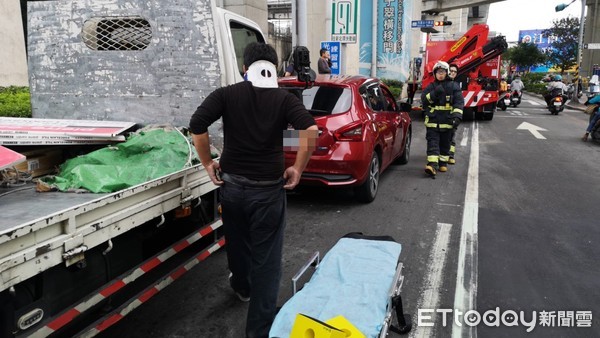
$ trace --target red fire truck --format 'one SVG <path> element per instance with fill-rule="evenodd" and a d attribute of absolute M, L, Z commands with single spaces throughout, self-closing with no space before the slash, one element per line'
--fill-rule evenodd
<path fill-rule="evenodd" d="M 476 24 L 461 37 L 457 40 L 449 39 L 439 35 L 430 34 L 426 43 L 425 70 L 422 85 L 422 89 L 435 80 L 432 71 L 435 62 L 440 60 L 457 65 L 459 69 L 456 81 L 461 83 L 465 103 L 463 115 L 465 119 L 475 119 L 492 120 L 498 99 L 498 92 L 500 77 L 501 54 L 506 50 L 507 46 L 504 36 L 498 36 L 488 39 L 489 27 L 484 24 Z"/>

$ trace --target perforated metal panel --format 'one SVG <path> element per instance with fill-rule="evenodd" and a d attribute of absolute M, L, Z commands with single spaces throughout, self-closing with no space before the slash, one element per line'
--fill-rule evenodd
<path fill-rule="evenodd" d="M 145 18 L 134 16 L 128 17 L 96 17 L 88 20 L 84 23 L 81 36 L 86 46 L 93 50 L 143 50 L 149 46 L 152 38 L 152 30 L 149 22 Z"/>

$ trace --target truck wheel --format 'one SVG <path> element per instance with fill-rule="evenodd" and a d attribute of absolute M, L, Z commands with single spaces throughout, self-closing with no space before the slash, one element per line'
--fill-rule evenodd
<path fill-rule="evenodd" d="M 492 120 L 494 116 L 494 112 L 490 112 L 488 113 L 484 113 L 483 116 L 483 120 L 490 121 Z"/>
<path fill-rule="evenodd" d="M 380 174 L 380 161 L 377 154 L 374 150 L 372 156 L 367 174 L 367 178 L 364 183 L 355 189 L 356 198 L 361 202 L 368 203 L 372 202 L 375 198 L 378 190 Z"/>
<path fill-rule="evenodd" d="M 475 110 L 471 108 L 466 108 L 468 109 L 464 109 L 463 116 L 465 120 L 473 120 L 473 122 L 476 118 L 476 115 Z"/>

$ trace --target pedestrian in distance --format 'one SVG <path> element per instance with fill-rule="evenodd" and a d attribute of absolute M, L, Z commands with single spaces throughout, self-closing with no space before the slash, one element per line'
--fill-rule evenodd
<path fill-rule="evenodd" d="M 285 71 L 284 75 L 285 77 L 292 76 L 297 76 L 297 72 L 296 72 L 294 64 L 290 62 L 286 68 L 285 67 Z"/>
<path fill-rule="evenodd" d="M 434 64 L 433 73 L 435 78 L 434 82 L 430 83 L 423 91 L 421 97 L 425 114 L 425 119 L 427 146 L 427 163 L 424 171 L 434 179 L 438 171 L 445 172 L 448 170 L 447 166 L 449 159 L 451 136 L 451 130 L 459 125 L 462 119 L 464 101 L 461 90 L 458 84 L 451 80 L 448 76 L 450 67 L 445 61 L 439 61 Z"/>
<path fill-rule="evenodd" d="M 330 68 L 332 64 L 330 60 L 330 56 L 329 51 L 325 48 L 321 48 L 320 51 L 320 57 L 318 61 L 318 73 L 321 74 L 331 74 L 331 68 Z"/>
<path fill-rule="evenodd" d="M 449 157 L 448 164 L 452 164 L 453 165 L 456 163 L 455 158 L 456 147 L 455 136 L 457 131 L 458 125 L 457 125 L 449 131 L 451 133 L 451 137 Z M 449 67 L 449 73 L 448 75 L 451 80 L 456 82 L 456 78 L 458 73 L 458 66 L 454 64 L 450 64 Z"/>
<path fill-rule="evenodd" d="M 312 152 L 317 135 L 317 129 L 314 119 L 306 110 L 303 104 L 295 95 L 278 88 L 276 72 L 277 55 L 272 46 L 262 43 L 250 43 L 244 51 L 243 65 L 246 81 L 217 89 L 206 98 L 191 117 L 190 124 L 194 144 L 203 165 L 213 183 L 219 185 L 227 256 L 230 271 L 229 284 L 240 300 L 249 302 L 245 332 L 246 338 L 266 338 L 275 317 L 280 280 L 284 229 L 286 222 L 286 190 L 293 189 L 298 183 Z M 211 158 L 208 127 L 220 117 L 223 122 L 224 147 L 219 162 Z M 288 123 L 295 128 L 297 157 L 292 167 L 284 168 L 284 136 L 289 134 Z"/>

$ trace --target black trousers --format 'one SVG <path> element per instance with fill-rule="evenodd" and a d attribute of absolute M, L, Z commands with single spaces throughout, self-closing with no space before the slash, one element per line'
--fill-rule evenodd
<path fill-rule="evenodd" d="M 220 188 L 223 224 L 226 241 L 226 248 L 229 267 L 232 273 L 232 285 L 234 289 L 239 290 L 250 291 L 250 299 L 246 327 L 246 337 L 251 338 L 267 338 L 271 326 L 276 314 L 277 300 L 281 276 L 281 263 L 287 199 L 282 178 L 272 185 L 260 186 L 254 186 L 254 182 L 245 182 L 238 179 L 232 179 L 231 175 L 223 174 L 224 183 Z"/>
<path fill-rule="evenodd" d="M 438 167 L 438 164 L 442 166 L 446 166 L 449 159 L 450 151 L 450 144 L 452 136 L 450 129 L 446 129 L 434 128 L 426 127 L 427 153 L 427 161 L 429 165 L 433 165 L 434 167 Z"/>
<path fill-rule="evenodd" d="M 452 128 L 449 132 L 451 133 L 450 142 L 450 147 L 449 154 L 450 158 L 454 158 L 454 157 L 456 150 L 456 146 L 455 137 L 457 130 L 456 128 Z"/>
<path fill-rule="evenodd" d="M 412 104 L 413 102 L 414 96 L 418 87 L 418 84 L 414 83 L 407 83 L 407 94 L 408 100 L 407 98 L 407 103 Z"/>

